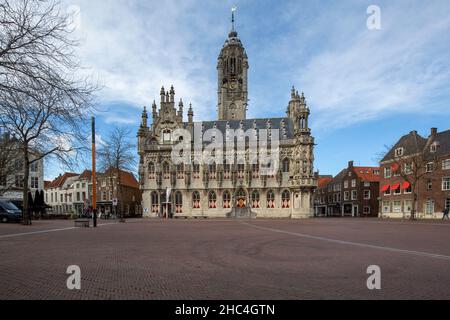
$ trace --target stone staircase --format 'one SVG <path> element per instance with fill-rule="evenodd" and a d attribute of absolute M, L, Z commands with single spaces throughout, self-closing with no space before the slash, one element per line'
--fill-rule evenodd
<path fill-rule="evenodd" d="M 227 215 L 228 218 L 233 219 L 252 219 L 257 217 L 257 214 L 253 213 L 249 207 L 246 208 L 233 208 L 233 210 L 229 213 Z"/>

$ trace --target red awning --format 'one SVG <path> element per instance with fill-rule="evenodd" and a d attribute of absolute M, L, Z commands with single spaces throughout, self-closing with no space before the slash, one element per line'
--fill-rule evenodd
<path fill-rule="evenodd" d="M 398 190 L 401 186 L 401 183 L 396 183 L 392 186 L 392 190 L 394 191 Z"/>
<path fill-rule="evenodd" d="M 389 190 L 390 186 L 389 183 L 388 185 L 384 185 L 381 189 L 381 192 L 387 192 L 385 191 Z"/>
<path fill-rule="evenodd" d="M 391 168 L 393 172 L 394 172 L 398 171 L 400 167 L 399 164 L 395 163 L 396 164 L 393 164 Z"/>
<path fill-rule="evenodd" d="M 406 189 L 410 188 L 411 184 L 408 182 L 404 182 L 402 185 L 402 190 L 408 190 Z"/>

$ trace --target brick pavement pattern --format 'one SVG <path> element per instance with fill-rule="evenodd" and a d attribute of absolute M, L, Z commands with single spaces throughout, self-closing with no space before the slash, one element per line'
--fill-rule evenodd
<path fill-rule="evenodd" d="M 450 299 L 450 224 L 438 222 L 423 222 L 339 219 L 319 219 L 301 221 L 281 220 L 257 220 L 247 221 L 225 220 L 131 220 L 124 224 L 107 224 L 95 229 L 72 229 L 73 222 L 57 221 L 36 222 L 34 226 L 0 225 L 0 299 L 150 299 L 276 299 Z M 66 268 L 72 264 L 81 267 L 81 291 L 71 291 L 66 288 Z M 380 265 L 382 273 L 382 291 L 367 290 L 367 268 L 371 265 Z"/>

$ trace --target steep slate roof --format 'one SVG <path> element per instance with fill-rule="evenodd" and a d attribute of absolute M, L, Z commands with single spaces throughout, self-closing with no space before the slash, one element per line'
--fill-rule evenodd
<path fill-rule="evenodd" d="M 139 188 L 139 184 L 137 180 L 132 173 L 125 171 L 121 170 L 121 183 L 122 185 L 134 188 Z M 110 175 L 115 172 L 118 171 L 114 168 L 110 168 L 103 174 L 106 175 Z"/>
<path fill-rule="evenodd" d="M 259 130 L 268 128 L 268 124 L 269 120 L 271 129 L 280 129 L 280 140 L 294 139 L 294 124 L 292 118 L 267 118 L 265 119 L 250 119 L 239 121 L 241 120 L 232 120 L 212 121 L 198 122 L 193 124 L 198 124 L 203 125 L 204 131 L 205 132 L 216 127 L 225 137 L 226 132 L 228 123 L 231 130 L 236 130 L 240 129 L 242 123 L 244 132 L 255 127 Z M 184 127 L 187 128 L 190 123 L 184 123 Z M 282 124 L 284 121 L 285 127 L 284 125 L 285 130 L 282 129 Z M 284 137 L 283 132 L 285 132 L 285 136 Z"/>
<path fill-rule="evenodd" d="M 79 179 L 91 179 L 92 177 L 92 171 L 88 170 L 85 170 L 79 177 Z"/>
<path fill-rule="evenodd" d="M 395 145 L 385 156 L 381 162 L 384 162 L 395 159 L 395 150 L 399 148 L 404 148 L 404 156 L 412 155 L 418 153 L 422 153 L 427 143 L 427 139 L 426 139 L 419 135 L 416 131 L 413 131 L 408 134 L 401 137 L 399 141 Z"/>
<path fill-rule="evenodd" d="M 376 171 L 380 172 L 380 167 L 354 167 L 354 171 L 359 178 L 364 181 L 369 182 L 379 182 L 381 177 L 380 174 L 375 174 L 375 170 Z"/>
<path fill-rule="evenodd" d="M 318 183 L 318 188 L 320 189 L 326 187 L 332 180 L 333 182 L 333 178 L 331 177 L 322 177 L 324 178 L 319 178 Z"/>
<path fill-rule="evenodd" d="M 439 157 L 437 158 L 448 156 L 450 155 L 450 130 L 448 130 L 436 134 L 432 139 L 431 138 L 428 145 L 427 143 L 427 147 L 424 152 L 425 153 L 425 157 L 428 158 Z M 429 148 L 433 143 L 437 143 L 437 148 L 435 153 L 431 153 Z"/>

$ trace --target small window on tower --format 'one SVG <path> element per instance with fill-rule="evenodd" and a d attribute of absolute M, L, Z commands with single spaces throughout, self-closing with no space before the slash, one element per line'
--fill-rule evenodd
<path fill-rule="evenodd" d="M 171 142 L 171 131 L 169 130 L 164 130 L 163 133 L 163 142 L 166 143 Z"/>

